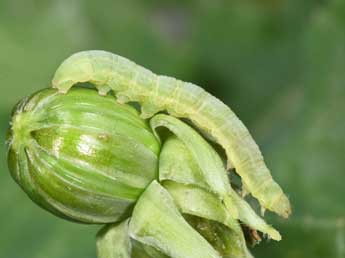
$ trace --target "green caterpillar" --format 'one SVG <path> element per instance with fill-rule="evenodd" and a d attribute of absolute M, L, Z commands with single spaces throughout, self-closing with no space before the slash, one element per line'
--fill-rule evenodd
<path fill-rule="evenodd" d="M 158 112 L 166 110 L 171 116 L 190 119 L 195 125 L 218 143 L 225 149 L 228 160 L 228 167 L 234 167 L 242 179 L 243 187 L 259 200 L 262 207 L 275 212 L 285 218 L 292 212 L 289 201 L 278 184 L 273 179 L 265 164 L 259 148 L 244 125 L 237 117 L 231 109 L 222 102 L 201 88 L 191 83 L 181 81 L 171 77 L 157 75 L 127 59 L 108 52 L 95 50 L 76 53 L 65 60 L 57 70 L 52 82 L 54 88 L 58 89 L 60 93 L 65 93 L 75 84 L 79 82 L 89 82 L 93 83 L 101 95 L 106 95 L 111 89 L 116 95 L 117 99 L 120 103 L 137 102 L 141 103 L 141 116 L 148 119 Z"/>

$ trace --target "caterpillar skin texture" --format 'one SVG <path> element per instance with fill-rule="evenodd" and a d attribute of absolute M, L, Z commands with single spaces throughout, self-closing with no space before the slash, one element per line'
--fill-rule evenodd
<path fill-rule="evenodd" d="M 148 118 L 160 111 L 166 110 L 172 116 L 189 119 L 199 128 L 211 137 L 225 149 L 229 164 L 235 167 L 237 173 L 241 176 L 244 189 L 250 192 L 260 203 L 263 208 L 273 211 L 285 218 L 292 212 L 289 201 L 278 184 L 273 179 L 264 162 L 263 157 L 257 145 L 244 125 L 237 117 L 231 109 L 222 102 L 201 88 L 191 83 L 181 81 L 171 77 L 156 75 L 149 70 L 144 68 L 125 58 L 105 51 L 94 50 L 76 53 L 65 60 L 57 70 L 53 79 L 53 87 L 58 89 L 61 93 L 65 93 L 75 84 L 79 82 L 89 82 L 93 83 L 101 95 L 105 95 L 111 90 L 115 93 L 119 102 L 124 103 L 132 101 L 141 103 L 141 114 L 142 118 Z"/>

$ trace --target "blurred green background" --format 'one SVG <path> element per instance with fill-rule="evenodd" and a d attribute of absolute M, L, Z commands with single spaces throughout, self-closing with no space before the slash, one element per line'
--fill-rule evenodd
<path fill-rule="evenodd" d="M 282 220 L 268 213 L 268 220 L 282 231 L 283 241 L 279 242 L 267 241 L 251 250 L 256 257 L 307 258 L 345 258 L 345 96 L 345 1 L 301 0 L 222 1 L 218 0 L 182 1 L 118 1 L 112 0 L 100 1 L 62 0 L 58 1 L 36 0 L 0 0 L 0 85 L 2 92 L 0 96 L 1 142 L 3 142 L 11 108 L 19 99 L 41 88 L 50 86 L 50 81 L 58 65 L 73 52 L 89 49 L 103 49 L 122 55 L 160 74 L 165 74 L 197 83 L 221 99 L 231 107 L 248 127 L 261 147 L 274 176 L 290 197 L 294 210 L 291 220 Z M 56 218 L 34 205 L 11 179 L 7 169 L 4 146 L 1 153 L 0 194 L 0 258 L 95 258 L 95 234 L 99 227 L 73 224 Z"/>

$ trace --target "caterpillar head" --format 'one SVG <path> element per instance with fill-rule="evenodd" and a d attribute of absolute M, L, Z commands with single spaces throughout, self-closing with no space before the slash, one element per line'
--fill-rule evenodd
<path fill-rule="evenodd" d="M 52 81 L 53 87 L 58 89 L 60 93 L 65 93 L 75 84 L 79 82 L 85 82 L 90 81 L 91 77 L 93 73 L 93 67 L 88 52 L 84 51 L 85 52 L 80 52 L 73 55 L 66 59 L 58 68 L 56 72 Z"/>

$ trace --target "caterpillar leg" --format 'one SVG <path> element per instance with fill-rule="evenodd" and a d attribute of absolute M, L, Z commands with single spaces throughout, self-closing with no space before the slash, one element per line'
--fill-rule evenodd
<path fill-rule="evenodd" d="M 150 118 L 161 110 L 159 107 L 152 103 L 148 102 L 144 102 L 141 106 L 141 112 L 140 117 L 144 119 L 146 119 Z"/>
<path fill-rule="evenodd" d="M 66 94 L 69 90 L 75 83 L 73 81 L 69 80 L 67 80 L 67 81 L 59 83 L 60 84 L 54 84 L 54 82 L 52 87 L 58 89 L 59 92 L 63 94 Z"/>
<path fill-rule="evenodd" d="M 106 96 L 111 89 L 108 85 L 96 85 L 96 87 L 98 91 L 99 95 L 104 96 Z"/>

